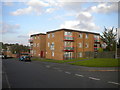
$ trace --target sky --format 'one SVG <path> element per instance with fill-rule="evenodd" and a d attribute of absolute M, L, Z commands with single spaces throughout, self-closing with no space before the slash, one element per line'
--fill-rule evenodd
<path fill-rule="evenodd" d="M 69 29 L 73 29 L 77 30 L 84 31 L 94 32 L 102 34 L 103 30 L 104 32 L 104 27 L 108 28 L 109 29 L 113 27 L 116 28 L 118 28 L 118 2 L 85 2 L 69 0 L 24 0 L 24 2 L 19 0 L 17 1 L 10 0 L 9 2 L 5 0 L 0 3 L 2 8 L 0 11 L 2 12 L 0 15 L 1 16 L 0 21 L 0 26 L 3 28 L 0 28 L 0 34 L 2 38 L 0 40 L 5 43 L 17 43 L 25 45 L 29 45 L 28 39 L 30 38 L 30 35 L 40 33 L 46 33 L 46 32 L 55 30 L 63 28 Z M 120 31 L 119 34 L 120 36 Z"/>

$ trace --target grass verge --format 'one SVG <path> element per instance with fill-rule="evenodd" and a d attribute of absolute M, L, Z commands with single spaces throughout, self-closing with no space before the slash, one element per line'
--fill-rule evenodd
<path fill-rule="evenodd" d="M 75 61 L 86 59 L 87 58 L 79 58 L 75 59 L 63 60 L 58 60 L 46 59 L 34 58 L 31 59 L 34 60 L 41 61 L 48 62 L 61 63 L 63 63 Z"/>
<path fill-rule="evenodd" d="M 116 59 L 106 58 L 96 58 L 92 59 L 83 61 L 73 62 L 75 63 L 70 63 L 68 64 L 77 65 L 90 67 L 120 67 L 120 59 Z"/>

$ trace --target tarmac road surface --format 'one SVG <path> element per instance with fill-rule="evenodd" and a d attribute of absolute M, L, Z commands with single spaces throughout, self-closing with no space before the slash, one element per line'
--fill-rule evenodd
<path fill-rule="evenodd" d="M 118 68 L 103 68 L 89 67 L 77 66 L 66 64 L 53 63 L 49 62 L 44 62 L 36 61 L 28 62 L 18 61 L 18 59 L 3 59 L 2 62 L 3 69 L 2 74 L 2 88 L 118 88 L 120 85 L 119 81 L 118 80 Z"/>

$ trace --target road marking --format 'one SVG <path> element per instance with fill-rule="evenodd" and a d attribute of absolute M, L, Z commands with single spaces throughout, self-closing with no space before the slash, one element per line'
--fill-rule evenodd
<path fill-rule="evenodd" d="M 120 85 L 120 83 L 119 83 L 108 81 L 108 83 L 119 85 Z"/>
<path fill-rule="evenodd" d="M 8 78 L 7 74 L 4 70 L 4 76 L 5 74 L 6 81 L 8 85 L 8 88 L 11 88 Z"/>
<path fill-rule="evenodd" d="M 71 74 L 70 72 L 66 72 L 64 73 Z"/>
<path fill-rule="evenodd" d="M 83 77 L 85 76 L 78 74 L 74 74 L 77 76 Z"/>
<path fill-rule="evenodd" d="M 48 65 L 45 67 L 50 68 L 50 66 Z"/>
<path fill-rule="evenodd" d="M 100 80 L 100 79 L 92 77 L 88 77 L 91 79 L 96 80 Z"/>

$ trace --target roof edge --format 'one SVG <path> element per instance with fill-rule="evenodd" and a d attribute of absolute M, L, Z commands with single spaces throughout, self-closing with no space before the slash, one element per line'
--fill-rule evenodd
<path fill-rule="evenodd" d="M 100 35 L 100 33 L 90 32 L 86 31 L 82 31 L 71 29 L 62 28 L 62 29 L 55 30 L 46 32 L 46 33 L 50 33 L 60 31 L 64 30 L 62 31 L 73 31 L 77 32 L 90 33 Z"/>
<path fill-rule="evenodd" d="M 43 35 L 47 35 L 44 33 L 39 33 L 37 34 L 33 34 L 29 36 L 32 36 Z"/>

